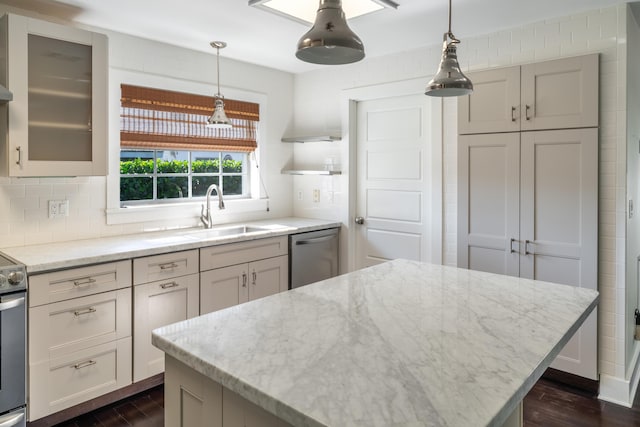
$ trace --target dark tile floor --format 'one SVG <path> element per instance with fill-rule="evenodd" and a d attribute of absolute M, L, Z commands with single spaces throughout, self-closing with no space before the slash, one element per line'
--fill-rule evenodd
<path fill-rule="evenodd" d="M 630 409 L 598 400 L 596 396 L 542 378 L 526 397 L 524 403 L 524 423 L 526 427 L 640 427 L 640 397 L 635 398 L 634 407 Z M 164 419 L 163 412 L 164 402 L 163 387 L 159 386 L 152 389 L 59 425 L 59 427 L 91 427 L 95 426 L 122 427 L 126 426 L 141 427 L 162 427 Z"/>

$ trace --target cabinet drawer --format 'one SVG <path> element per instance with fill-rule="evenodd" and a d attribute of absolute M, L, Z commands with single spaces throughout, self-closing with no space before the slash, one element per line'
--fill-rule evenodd
<path fill-rule="evenodd" d="M 117 290 L 36 307 L 29 309 L 29 359 L 31 363 L 47 360 L 77 351 L 82 349 L 117 340 L 131 335 L 131 288 Z"/>
<path fill-rule="evenodd" d="M 99 293 L 131 286 L 131 260 L 121 261 L 71 269 L 48 273 L 29 276 L 29 306 L 33 307 L 41 305 Z"/>
<path fill-rule="evenodd" d="M 35 420 L 131 384 L 131 336 L 116 341 L 89 348 L 72 354 L 35 364 L 30 364 L 30 389 L 28 407 L 30 422 Z"/>
<path fill-rule="evenodd" d="M 133 281 L 134 285 L 160 280 L 163 280 L 196 273 L 198 272 L 198 249 L 192 250 L 152 256 L 134 259 L 133 264 Z"/>
<path fill-rule="evenodd" d="M 261 239 L 250 241 L 208 247 L 200 249 L 200 261 L 201 271 L 204 271 L 237 264 L 284 255 L 288 254 L 288 236 L 281 236 L 281 237 Z"/>

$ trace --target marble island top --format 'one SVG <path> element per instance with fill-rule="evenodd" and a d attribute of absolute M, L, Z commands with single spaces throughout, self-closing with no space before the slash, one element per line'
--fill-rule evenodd
<path fill-rule="evenodd" d="M 153 344 L 183 363 L 295 426 L 499 426 L 503 423 L 597 304 L 598 292 L 568 286 L 403 260 L 396 260 L 154 330 Z"/>
<path fill-rule="evenodd" d="M 248 233 L 216 235 L 215 230 L 235 227 L 236 224 L 220 224 L 211 229 L 195 228 L 178 229 L 72 241 L 16 247 L 0 248 L 0 252 L 27 266 L 27 273 L 34 273 L 138 257 L 198 248 L 208 246 L 284 235 L 340 226 L 340 222 L 290 217 L 248 222 L 242 224 L 262 228 Z"/>

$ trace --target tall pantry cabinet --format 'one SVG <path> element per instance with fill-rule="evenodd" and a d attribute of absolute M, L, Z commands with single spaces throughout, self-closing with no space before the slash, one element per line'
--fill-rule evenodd
<path fill-rule="evenodd" d="M 478 270 L 576 286 L 597 289 L 598 179 L 598 55 L 594 54 L 533 64 L 468 73 L 474 84 L 474 93 L 458 100 L 458 266 Z M 557 357 L 552 367 L 590 379 L 597 379 L 597 315 L 595 311 Z"/>

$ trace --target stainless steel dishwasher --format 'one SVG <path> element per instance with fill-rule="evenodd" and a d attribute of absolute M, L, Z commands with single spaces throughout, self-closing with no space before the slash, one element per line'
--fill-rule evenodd
<path fill-rule="evenodd" d="M 294 288 L 326 279 L 338 275 L 339 227 L 316 231 L 289 235 L 289 290 Z"/>

